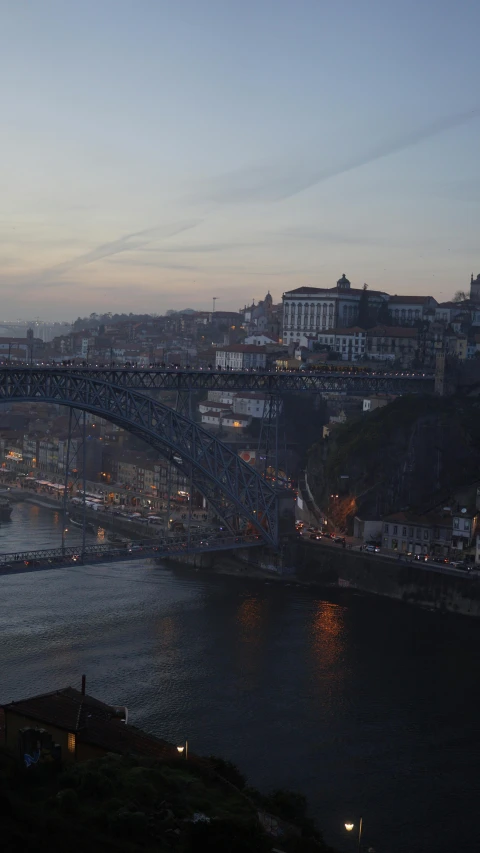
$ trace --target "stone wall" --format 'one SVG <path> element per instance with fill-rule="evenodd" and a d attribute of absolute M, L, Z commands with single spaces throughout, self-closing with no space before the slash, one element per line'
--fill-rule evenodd
<path fill-rule="evenodd" d="M 297 575 L 301 579 L 326 585 L 349 587 L 429 609 L 480 617 L 480 577 L 465 573 L 454 575 L 435 572 L 420 563 L 398 561 L 376 555 L 325 545 L 318 545 L 302 542 L 299 548 Z"/>

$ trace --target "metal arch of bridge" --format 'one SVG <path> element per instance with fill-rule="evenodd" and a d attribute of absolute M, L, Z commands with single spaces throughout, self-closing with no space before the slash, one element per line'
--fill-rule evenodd
<path fill-rule="evenodd" d="M 55 375 L 59 372 L 86 377 L 131 389 L 183 392 L 218 390 L 243 391 L 256 391 L 268 394 L 279 395 L 287 392 L 338 393 L 354 396 L 365 396 L 376 394 L 434 393 L 434 375 L 419 373 L 407 375 L 388 373 L 375 374 L 314 372 L 300 371 L 294 373 L 282 372 L 249 372 L 152 369 L 127 369 L 102 367 L 10 368 L 3 369 L 13 375 L 20 375 L 25 371 L 37 375 L 41 373 Z"/>
<path fill-rule="evenodd" d="M 191 479 L 193 484 L 233 532 L 234 528 L 233 518 L 240 515 L 256 527 L 268 546 L 277 547 L 278 541 L 277 493 L 250 465 L 241 460 L 237 453 L 189 419 L 143 393 L 66 370 L 54 371 L 33 369 L 17 371 L 5 369 L 0 371 L 0 401 L 49 402 L 89 411 L 118 425 L 147 442 Z"/>

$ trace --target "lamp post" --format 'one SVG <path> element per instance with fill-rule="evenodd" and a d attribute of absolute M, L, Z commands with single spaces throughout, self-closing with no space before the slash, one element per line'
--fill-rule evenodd
<path fill-rule="evenodd" d="M 364 818 L 360 817 L 359 825 L 358 838 L 358 849 L 359 853 L 360 853 L 361 849 L 361 843 L 363 828 L 363 819 Z M 354 822 L 345 822 L 345 828 L 348 832 L 352 832 L 355 826 Z"/>
<path fill-rule="evenodd" d="M 181 756 L 184 752 L 185 754 L 185 760 L 188 760 L 188 740 L 185 740 L 185 744 L 177 746 L 177 751 Z"/>

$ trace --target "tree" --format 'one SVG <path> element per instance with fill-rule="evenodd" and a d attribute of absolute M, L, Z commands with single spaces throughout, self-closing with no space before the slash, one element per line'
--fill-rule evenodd
<path fill-rule="evenodd" d="M 391 324 L 392 320 L 388 307 L 388 303 L 386 300 L 382 300 L 382 302 L 378 311 L 377 318 L 376 322 L 381 325 L 387 325 Z"/>
<path fill-rule="evenodd" d="M 369 304 L 368 285 L 364 284 L 360 298 L 359 302 L 359 306 L 357 320 L 358 325 L 363 328 L 367 328 L 369 324 L 370 317 L 369 316 Z"/>
<path fill-rule="evenodd" d="M 468 299 L 466 292 L 462 290 L 458 290 L 455 294 L 452 300 L 452 301 L 457 303 L 465 301 Z"/>

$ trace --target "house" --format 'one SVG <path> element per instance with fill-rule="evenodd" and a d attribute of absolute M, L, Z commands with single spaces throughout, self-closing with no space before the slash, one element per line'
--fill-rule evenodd
<path fill-rule="evenodd" d="M 383 538 L 382 543 L 385 548 L 402 553 L 421 554 L 430 554 L 433 547 L 433 525 L 431 520 L 424 516 L 418 516 L 404 512 L 398 512 L 383 518 Z"/>
<path fill-rule="evenodd" d="M 268 344 L 278 344 L 278 339 L 275 338 L 262 332 L 257 332 L 259 333 L 254 333 L 245 338 L 243 342 L 246 345 L 264 346 Z"/>
<path fill-rule="evenodd" d="M 473 540 L 477 524 L 478 516 L 478 510 L 464 506 L 458 506 L 452 513 L 452 547 L 457 550 L 465 550 L 470 546 Z"/>
<path fill-rule="evenodd" d="M 353 326 L 348 328 L 335 328 L 326 333 L 319 334 L 317 338 L 319 344 L 329 346 L 330 349 L 341 354 L 342 360 L 349 361 L 356 361 L 365 357 L 366 348 L 367 332 L 359 326 Z"/>
<path fill-rule="evenodd" d="M 363 518 L 359 516 L 355 516 L 354 521 L 354 537 L 363 540 L 364 543 L 375 542 L 381 542 L 382 536 L 382 521 L 375 517 L 373 518 Z"/>
<path fill-rule="evenodd" d="M 421 515 L 408 512 L 400 512 L 387 516 L 383 520 L 383 546 L 388 549 L 402 553 L 450 556 L 451 547 L 455 547 L 452 536 L 452 513 L 446 507 L 444 511 L 438 510 Z"/>
<path fill-rule="evenodd" d="M 394 295 L 389 297 L 388 304 L 388 308 L 392 321 L 398 325 L 406 326 L 410 326 L 421 320 L 425 320 L 427 313 L 437 308 L 437 302 L 432 296 L 422 296 Z"/>
<path fill-rule="evenodd" d="M 202 413 L 201 418 L 201 422 L 207 426 L 230 429 L 236 432 L 250 425 L 252 418 L 250 417 L 238 414 L 234 414 L 230 408 L 228 411 L 219 411 L 208 410 Z"/>
<path fill-rule="evenodd" d="M 127 724 L 128 709 L 109 705 L 85 693 L 84 680 L 81 691 L 69 687 L 2 705 L 3 726 L 3 745 L 8 752 L 22 759 L 27 767 L 31 764 L 52 759 L 75 762 L 99 757 L 109 752 L 120 754 L 133 754 L 163 758 L 175 758 L 176 747 Z"/>
<path fill-rule="evenodd" d="M 254 418 L 261 418 L 268 416 L 270 409 L 270 404 L 266 399 L 265 395 L 257 392 L 241 392 L 236 394 L 233 400 L 233 413 L 243 415 Z M 272 409 L 276 408 L 273 405 Z"/>
<path fill-rule="evenodd" d="M 377 326 L 368 330 L 367 335 L 367 350 L 369 358 L 384 361 L 400 361 L 403 367 L 409 367 L 416 357 L 418 346 L 418 330 L 415 328 L 396 326 Z"/>
<path fill-rule="evenodd" d="M 383 395 L 379 394 L 363 400 L 362 411 L 365 412 L 373 411 L 379 408 L 383 408 L 395 399 L 395 396 Z"/>
<path fill-rule="evenodd" d="M 444 337 L 445 349 L 446 354 L 457 358 L 462 361 L 466 359 L 468 355 L 468 336 L 462 333 L 452 330 L 446 332 Z"/>
<path fill-rule="evenodd" d="M 222 346 L 217 349 L 215 359 L 216 367 L 221 369 L 242 370 L 253 368 L 265 368 L 267 363 L 267 356 L 264 346 L 259 346 L 242 344 L 238 345 Z"/>

